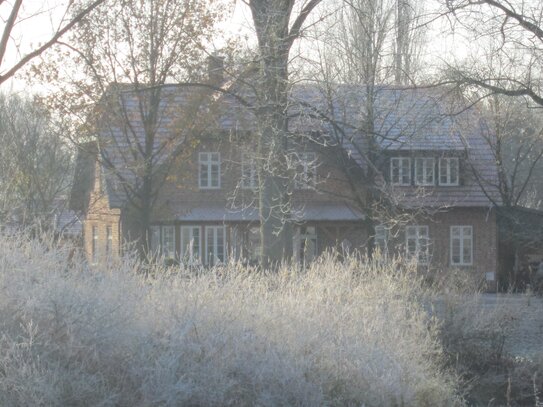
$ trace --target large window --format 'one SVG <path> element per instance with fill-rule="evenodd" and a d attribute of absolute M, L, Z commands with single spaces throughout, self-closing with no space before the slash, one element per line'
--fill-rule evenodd
<path fill-rule="evenodd" d="M 222 226 L 206 226 L 205 229 L 206 253 L 206 263 L 211 266 L 219 264 L 225 262 L 225 228 Z"/>
<path fill-rule="evenodd" d="M 435 181 L 434 176 L 434 171 L 435 165 L 434 158 L 422 158 L 418 157 L 420 158 L 415 158 L 415 184 L 421 186 L 427 186 L 434 185 Z"/>
<path fill-rule="evenodd" d="M 388 246 L 389 232 L 388 228 L 384 225 L 376 225 L 375 228 L 375 237 L 374 235 L 375 248 L 379 250 L 382 257 L 386 258 L 388 254 Z"/>
<path fill-rule="evenodd" d="M 243 189 L 256 189 L 258 184 L 258 176 L 256 163 L 254 159 L 247 154 L 242 155 L 241 170 L 241 184 Z"/>
<path fill-rule="evenodd" d="M 473 264 L 473 233 L 472 226 L 451 226 L 450 231 L 450 239 L 451 265 L 455 265 L 464 266 Z"/>
<path fill-rule="evenodd" d="M 216 189 L 220 188 L 220 153 L 216 152 L 203 152 L 199 154 L 199 187 L 203 189 Z"/>
<path fill-rule="evenodd" d="M 181 260 L 188 264 L 196 264 L 200 263 L 201 259 L 201 251 L 200 230 L 200 226 L 181 226 Z"/>
<path fill-rule="evenodd" d="M 406 227 L 406 252 L 408 258 L 416 258 L 420 264 L 427 264 L 429 260 L 429 231 L 428 226 L 411 225 Z"/>
<path fill-rule="evenodd" d="M 303 266 L 315 259 L 317 255 L 317 237 L 316 228 L 313 226 L 300 226 L 297 231 L 297 235 L 295 236 L 294 245 L 295 254 L 296 258 L 300 261 Z"/>
<path fill-rule="evenodd" d="M 391 172 L 390 177 L 392 185 L 399 185 L 403 186 L 410 185 L 411 181 L 411 162 L 410 158 L 402 157 L 392 157 L 391 160 Z"/>
<path fill-rule="evenodd" d="M 307 152 L 298 154 L 297 172 L 295 180 L 295 188 L 300 189 L 310 189 L 316 187 L 317 171 L 316 154 L 311 152 Z"/>
<path fill-rule="evenodd" d="M 166 259 L 170 259 L 175 257 L 175 226 L 162 226 L 162 240 L 161 244 L 162 248 L 162 254 Z"/>
<path fill-rule="evenodd" d="M 455 186 L 459 185 L 459 159 L 455 157 L 451 157 L 447 158 L 439 158 L 439 185 L 446 186 Z"/>

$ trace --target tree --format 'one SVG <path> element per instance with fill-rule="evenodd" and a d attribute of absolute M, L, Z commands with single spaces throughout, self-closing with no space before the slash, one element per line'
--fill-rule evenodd
<path fill-rule="evenodd" d="M 66 43 L 61 43 L 55 56 L 59 61 L 71 56 L 75 66 L 83 70 L 83 75 L 71 66 L 55 78 L 61 86 L 60 97 L 49 101 L 60 111 L 72 118 L 77 117 L 86 137 L 74 141 L 79 144 L 90 136 L 98 139 L 100 165 L 116 179 L 115 183 L 131 207 L 131 238 L 137 242 L 142 256 L 146 256 L 149 245 L 149 227 L 157 196 L 175 156 L 181 153 L 187 135 L 193 127 L 201 100 L 198 94 L 191 95 L 192 105 L 174 123 L 164 124 L 163 120 L 172 113 L 164 111 L 165 100 L 172 96 L 165 85 L 172 81 L 183 82 L 196 77 L 201 69 L 204 45 L 213 35 L 216 21 L 220 18 L 219 2 L 204 0 L 172 0 L 142 1 L 116 0 L 100 6 L 73 31 Z M 56 71 L 39 66 L 34 69 L 35 73 L 50 74 Z M 55 59 L 48 61 L 56 65 Z"/>
<path fill-rule="evenodd" d="M 448 0 L 446 4 L 449 12 L 455 16 L 455 21 L 472 34 L 469 38 L 479 43 L 489 43 L 492 49 L 486 51 L 502 57 L 502 61 L 507 61 L 509 68 L 505 74 L 496 75 L 496 71 L 485 69 L 489 66 L 479 64 L 479 58 L 473 58 L 472 62 L 467 62 L 462 66 L 454 66 L 449 68 L 451 76 L 458 84 L 477 87 L 485 90 L 489 93 L 497 93 L 508 96 L 524 96 L 530 98 L 536 105 L 543 106 L 543 79 L 541 75 L 541 70 L 543 66 L 543 16 L 540 5 L 537 1 L 523 0 L 502 1 L 498 0 Z M 484 19 L 479 18 L 484 15 Z"/>
<path fill-rule="evenodd" d="M 355 203 L 366 215 L 366 226 L 371 236 L 375 236 L 375 226 L 379 223 L 386 223 L 390 227 L 397 223 L 404 223 L 408 217 L 398 211 L 398 195 L 384 184 L 383 157 L 380 141 L 394 142 L 397 135 L 390 134 L 391 128 L 375 119 L 378 114 L 393 114 L 400 109 L 404 115 L 411 115 L 409 109 L 405 109 L 405 100 L 400 96 L 392 103 L 385 101 L 392 92 L 391 88 L 385 85 L 416 85 L 417 76 L 421 76 L 419 55 L 424 47 L 424 33 L 420 5 L 404 0 L 346 0 L 335 13 L 327 27 L 316 29 L 321 45 L 318 54 L 320 59 L 317 63 L 320 69 L 316 76 L 323 95 L 328 99 L 327 106 L 319 109 L 318 114 L 323 114 L 323 119 L 331 123 L 330 142 L 341 147 L 336 155 L 339 164 L 350 181 L 350 190 L 356 195 Z M 342 152 L 345 147 L 352 150 L 360 159 L 361 167 L 353 171 L 352 159 Z M 348 104 L 359 105 L 359 111 L 350 113 L 351 117 L 345 117 Z M 373 251 L 373 238 L 368 241 L 369 254 Z M 367 189 L 362 190 L 356 186 L 361 180 Z M 353 96 L 349 89 L 355 89 L 358 95 Z M 422 122 L 431 118 L 417 117 Z"/>
<path fill-rule="evenodd" d="M 76 1 L 70 1 L 62 12 L 63 17 L 53 31 L 49 38 L 39 45 L 33 47 L 27 52 L 15 58 L 15 60 L 6 62 L 8 54 L 15 54 L 19 47 L 14 41 L 10 41 L 14 33 L 15 28 L 21 25 L 25 25 L 25 29 L 29 29 L 28 22 L 33 22 L 41 12 L 37 11 L 34 12 L 30 11 L 28 16 L 23 4 L 23 0 L 16 0 L 9 2 L 2 0 L 0 3 L 0 15 L 7 15 L 6 20 L 2 19 L 3 23 L 3 27 L 0 42 L 0 84 L 12 77 L 21 69 L 34 59 L 58 42 L 60 38 L 75 26 L 101 4 L 106 0 L 95 0 L 90 2 Z"/>
<path fill-rule="evenodd" d="M 247 0 L 251 12 L 258 42 L 258 71 L 255 89 L 256 96 L 255 111 L 257 120 L 258 154 L 261 161 L 259 168 L 259 214 L 261 226 L 262 263 L 264 267 L 279 263 L 282 259 L 289 259 L 292 253 L 292 228 L 290 219 L 290 197 L 288 193 L 289 178 L 288 147 L 288 122 L 287 115 L 289 88 L 289 54 L 295 40 L 300 37 L 305 21 L 321 0 L 308 0 L 299 4 L 294 0 Z M 294 12 L 294 6 L 299 6 L 299 13 Z"/>
<path fill-rule="evenodd" d="M 0 152 L 1 175 L 0 180 L 0 219 L 3 223 L 15 221 L 22 226 L 40 224 L 45 227 L 51 225 L 54 213 L 58 206 L 59 199 L 64 197 L 68 190 L 72 165 L 71 152 L 66 145 L 66 140 L 62 138 L 63 130 L 55 127 L 47 112 L 31 101 L 12 95 L 0 95 L 0 141 L 2 145 Z"/>

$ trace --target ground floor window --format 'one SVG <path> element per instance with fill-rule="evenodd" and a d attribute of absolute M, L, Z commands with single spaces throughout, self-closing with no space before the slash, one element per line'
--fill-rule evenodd
<path fill-rule="evenodd" d="M 382 257 L 386 259 L 388 252 L 389 229 L 384 225 L 376 225 L 375 228 L 375 235 L 374 237 L 375 249 L 378 249 Z"/>
<path fill-rule="evenodd" d="M 293 250 L 296 259 L 304 265 L 314 260 L 317 256 L 317 234 L 315 226 L 300 226 L 297 230 L 295 235 L 294 242 L 294 246 Z"/>
<path fill-rule="evenodd" d="M 473 233 L 472 226 L 450 226 L 450 241 L 451 265 L 455 265 L 464 266 L 473 264 Z"/>
<path fill-rule="evenodd" d="M 176 237 L 175 236 L 175 226 L 171 225 L 165 225 L 161 226 L 151 226 L 149 230 L 149 240 L 151 253 L 156 256 L 162 256 L 167 259 L 171 259 L 175 258 Z"/>
<path fill-rule="evenodd" d="M 225 259 L 225 226 L 205 226 L 206 257 L 206 263 L 211 266 L 218 265 L 216 264 L 224 263 Z"/>
<path fill-rule="evenodd" d="M 98 226 L 92 226 L 92 242 L 91 253 L 92 261 L 95 262 L 97 261 L 98 253 Z"/>
<path fill-rule="evenodd" d="M 428 226 L 413 225 L 409 226 L 406 226 L 406 253 L 408 258 L 416 258 L 420 264 L 427 264 L 429 261 L 429 231 Z"/>
<path fill-rule="evenodd" d="M 181 226 L 181 259 L 184 263 L 191 264 L 197 264 L 201 262 L 201 251 L 200 230 L 200 226 Z"/>

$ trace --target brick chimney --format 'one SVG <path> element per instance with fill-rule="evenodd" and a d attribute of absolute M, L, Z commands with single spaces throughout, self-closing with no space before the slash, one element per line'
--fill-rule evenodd
<path fill-rule="evenodd" d="M 224 57 L 219 56 L 217 53 L 210 54 L 207 59 L 208 65 L 208 79 L 211 85 L 221 85 L 224 81 Z"/>

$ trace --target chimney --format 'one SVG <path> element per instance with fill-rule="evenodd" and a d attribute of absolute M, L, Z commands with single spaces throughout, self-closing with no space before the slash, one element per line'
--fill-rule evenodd
<path fill-rule="evenodd" d="M 208 65 L 208 77 L 210 84 L 215 85 L 221 85 L 224 80 L 224 57 L 219 56 L 217 53 L 210 54 L 207 59 Z"/>

